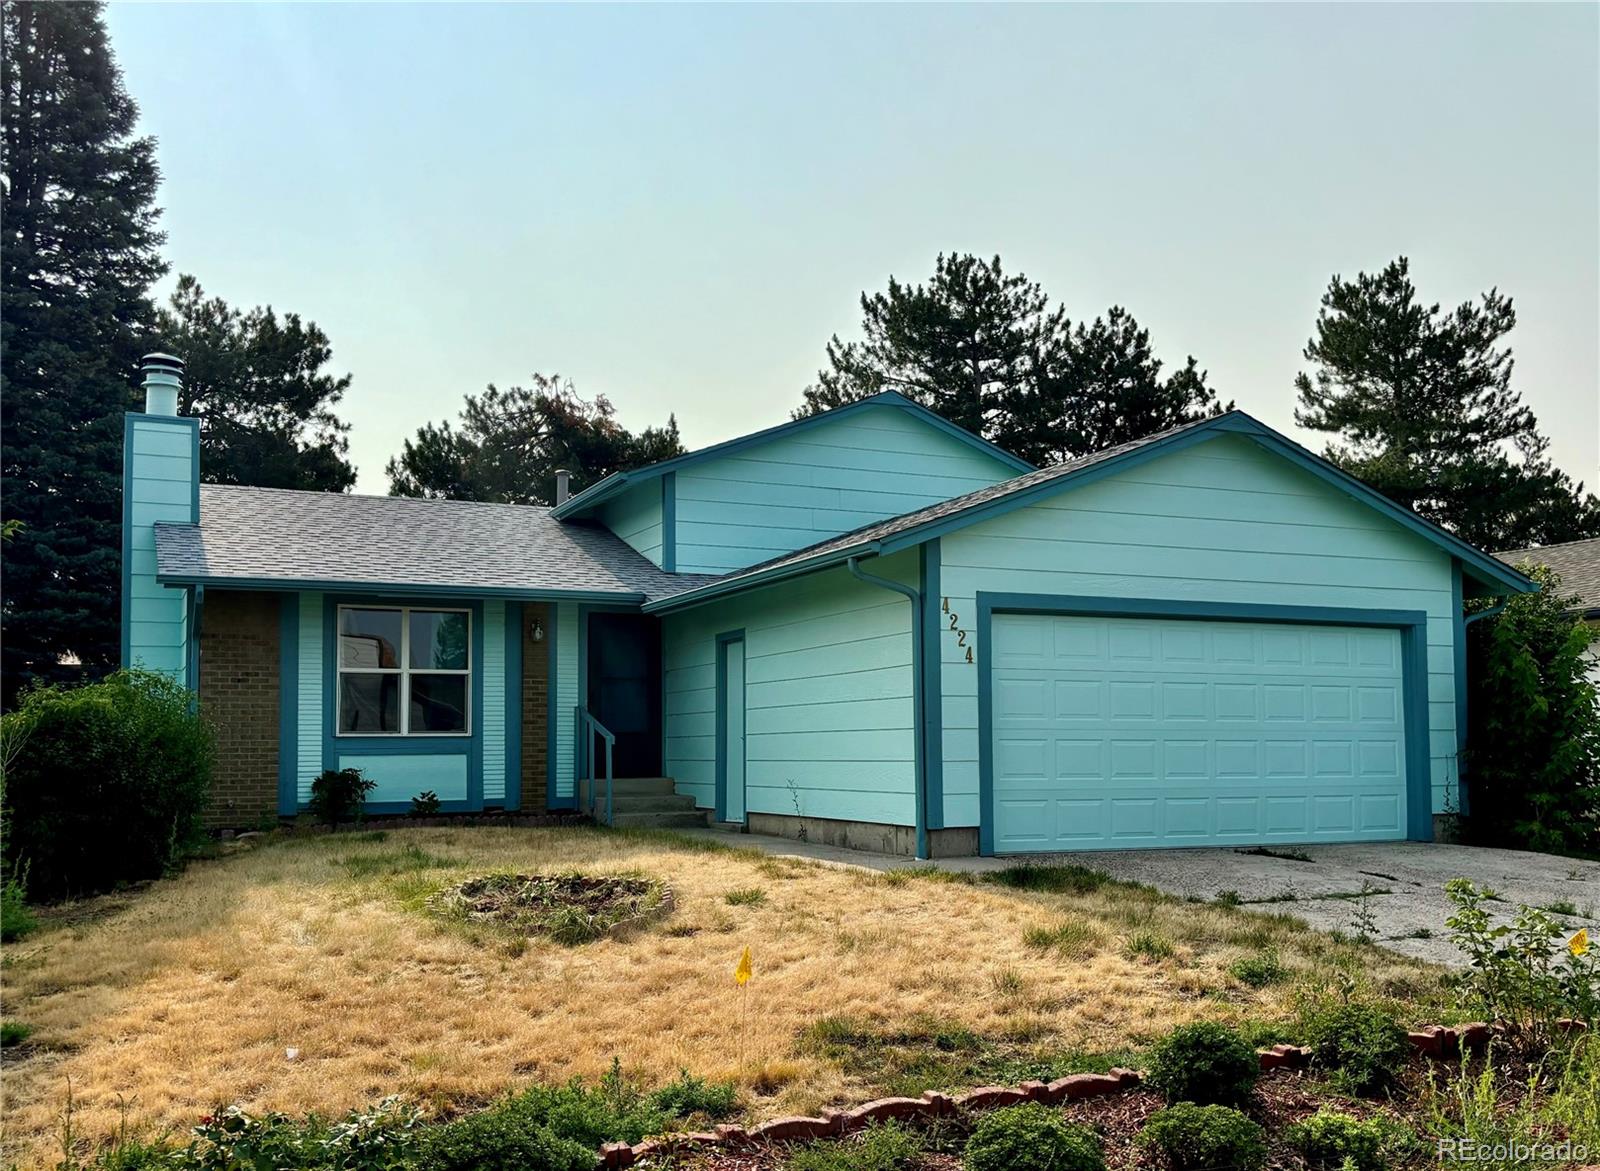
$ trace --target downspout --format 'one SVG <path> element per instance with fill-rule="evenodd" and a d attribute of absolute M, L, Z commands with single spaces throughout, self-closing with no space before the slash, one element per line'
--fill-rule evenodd
<path fill-rule="evenodd" d="M 929 859 L 927 798 L 925 768 L 925 726 L 922 687 L 922 661 L 924 656 L 922 611 L 924 599 L 916 588 L 868 573 L 860 568 L 858 555 L 847 559 L 847 566 L 852 576 L 865 583 L 894 591 L 907 597 L 911 602 L 912 664 L 914 732 L 914 767 L 916 858 L 923 861 Z"/>

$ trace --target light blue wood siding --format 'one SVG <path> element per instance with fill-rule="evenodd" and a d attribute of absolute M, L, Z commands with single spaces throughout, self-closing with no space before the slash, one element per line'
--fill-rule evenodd
<path fill-rule="evenodd" d="M 299 595 L 297 662 L 298 679 L 297 694 L 297 736 L 298 742 L 296 784 L 299 804 L 303 807 L 310 799 L 312 782 L 323 770 L 325 726 L 324 695 L 324 595 L 316 592 L 304 592 Z"/>
<path fill-rule="evenodd" d="M 752 812 L 910 825 L 914 817 L 914 735 L 910 604 L 903 596 L 857 581 L 841 568 L 667 617 L 663 621 L 666 770 L 700 807 L 713 808 L 715 789 L 716 687 L 716 635 L 744 628 L 747 807 Z M 914 552 L 872 564 L 875 573 L 911 583 L 917 579 Z"/>
<path fill-rule="evenodd" d="M 189 634 L 187 590 L 163 585 L 156 581 L 155 523 L 196 523 L 197 446 L 195 420 L 134 414 L 127 417 L 124 481 L 125 554 L 124 581 L 125 660 L 128 665 L 161 672 L 187 684 Z"/>
<path fill-rule="evenodd" d="M 647 481 L 601 506 L 598 512 L 599 519 L 614 533 L 658 567 L 662 564 L 663 521 L 662 512 L 662 480 L 658 478 Z"/>
<path fill-rule="evenodd" d="M 504 600 L 484 600 L 482 611 L 482 664 L 474 666 L 482 675 L 482 705 L 476 719 L 482 740 L 483 802 L 487 804 L 503 804 L 507 783 L 506 675 L 506 610 Z"/>
<path fill-rule="evenodd" d="M 556 677 L 551 683 L 555 700 L 555 786 L 551 798 L 553 802 L 570 804 L 575 797 L 574 773 L 575 710 L 579 702 L 579 641 L 578 604 L 571 602 L 554 603 L 556 642 Z"/>
<path fill-rule="evenodd" d="M 778 437 L 724 457 L 680 469 L 676 474 L 676 571 L 718 573 L 753 565 L 878 520 L 914 510 L 1015 476 L 1012 467 L 898 408 L 884 405 Z"/>
<path fill-rule="evenodd" d="M 358 768 L 377 785 L 365 799 L 371 805 L 390 803 L 404 805 L 424 791 L 431 790 L 443 802 L 466 801 L 469 793 L 468 777 L 469 759 L 466 754 L 380 754 L 340 753 L 338 760 L 340 768 Z"/>
<path fill-rule="evenodd" d="M 1431 780 L 1434 812 L 1444 811 L 1446 782 L 1456 777 L 1451 560 L 1442 550 L 1243 438 L 1225 435 L 947 535 L 941 541 L 941 590 L 970 642 L 974 637 L 975 597 L 978 591 L 1426 611 Z M 941 629 L 944 825 L 979 825 L 977 672 L 946 623 Z"/>

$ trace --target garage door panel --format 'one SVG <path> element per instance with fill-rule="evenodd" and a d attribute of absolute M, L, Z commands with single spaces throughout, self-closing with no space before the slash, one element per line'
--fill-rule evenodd
<path fill-rule="evenodd" d="M 1219 622 L 999 614 L 993 619 L 993 646 L 1011 650 L 992 665 L 993 844 L 997 852 L 1218 842 L 1376 840 L 1405 836 L 1405 791 L 1400 639 L 1395 630 Z"/>

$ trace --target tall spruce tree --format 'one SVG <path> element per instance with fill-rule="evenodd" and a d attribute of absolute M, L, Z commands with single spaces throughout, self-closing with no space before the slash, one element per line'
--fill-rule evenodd
<path fill-rule="evenodd" d="M 657 462 L 684 453 L 675 419 L 633 434 L 616 421 L 614 407 L 603 395 L 587 401 L 578 396 L 571 383 L 555 375 L 534 374 L 531 387 L 489 388 L 480 395 L 467 395 L 457 428 L 446 422 L 425 425 L 387 465 L 391 495 L 526 504 L 552 504 L 556 470 L 569 470 L 574 493 L 614 472 Z"/>
<path fill-rule="evenodd" d="M 4 175 L 0 238 L 0 380 L 0 503 L 6 523 L 19 522 L 5 552 L 3 683 L 8 700 L 26 679 L 105 671 L 117 663 L 121 448 L 124 411 L 134 405 L 136 361 L 150 338 L 150 286 L 165 271 L 155 198 L 159 180 L 152 139 L 135 135 L 137 114 L 108 44 L 100 3 L 54 4 L 10 1 L 2 11 L 4 78 L 0 86 L 0 171 Z"/>
<path fill-rule="evenodd" d="M 357 474 L 347 458 L 349 427 L 333 411 L 352 379 L 326 372 L 332 348 L 321 328 L 291 312 L 279 317 L 270 306 L 240 311 L 218 297 L 208 297 L 194 276 L 182 275 L 167 304 L 158 311 L 157 326 L 162 346 L 187 362 L 179 413 L 201 419 L 201 463 L 207 482 L 342 492 L 353 486 Z"/>
<path fill-rule="evenodd" d="M 1303 354 L 1317 369 L 1296 376 L 1298 424 L 1338 436 L 1327 446 L 1326 456 L 1382 493 L 1488 550 L 1518 548 L 1600 535 L 1600 501 L 1552 464 L 1535 416 L 1512 386 L 1513 351 L 1500 343 L 1517 323 L 1512 300 L 1493 289 L 1451 311 L 1420 303 L 1403 255 L 1374 276 L 1362 272 L 1349 282 L 1335 274 L 1322 299 L 1315 332 Z"/>
<path fill-rule="evenodd" d="M 929 284 L 908 285 L 890 276 L 887 292 L 861 296 L 863 340 L 845 343 L 835 334 L 826 347 L 828 365 L 804 394 L 795 418 L 809 415 L 891 389 L 1036 464 L 1044 464 L 1076 457 L 1224 410 L 1192 357 L 1175 374 L 1161 378 L 1162 363 L 1154 357 L 1148 335 L 1125 309 L 1116 306 L 1090 324 L 1073 326 L 1062 307 L 1053 307 L 1040 285 L 1023 275 L 1005 273 L 999 256 L 988 261 L 969 255 L 939 255 Z"/>

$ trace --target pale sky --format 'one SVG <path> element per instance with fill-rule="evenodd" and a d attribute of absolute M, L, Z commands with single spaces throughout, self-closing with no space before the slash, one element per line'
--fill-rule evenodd
<path fill-rule="evenodd" d="M 633 430 L 675 414 L 691 449 L 783 421 L 820 365 L 829 334 L 857 335 L 859 292 L 928 276 L 940 250 L 999 255 L 1084 319 L 1120 302 L 1146 327 L 1169 365 L 1193 352 L 1222 394 L 1273 426 L 1294 432 L 1292 383 L 1326 282 L 1409 254 L 1422 296 L 1452 305 L 1494 285 L 1516 298 L 1516 383 L 1552 438 L 1557 462 L 1594 488 L 1600 455 L 1600 5 L 648 7 L 112 4 L 112 43 L 159 152 L 169 259 L 232 303 L 299 311 L 330 334 L 336 371 L 355 375 L 344 405 L 361 492 L 386 492 L 385 462 L 421 423 L 455 415 L 465 393 L 558 370 L 587 395 L 604 392 Z"/>

